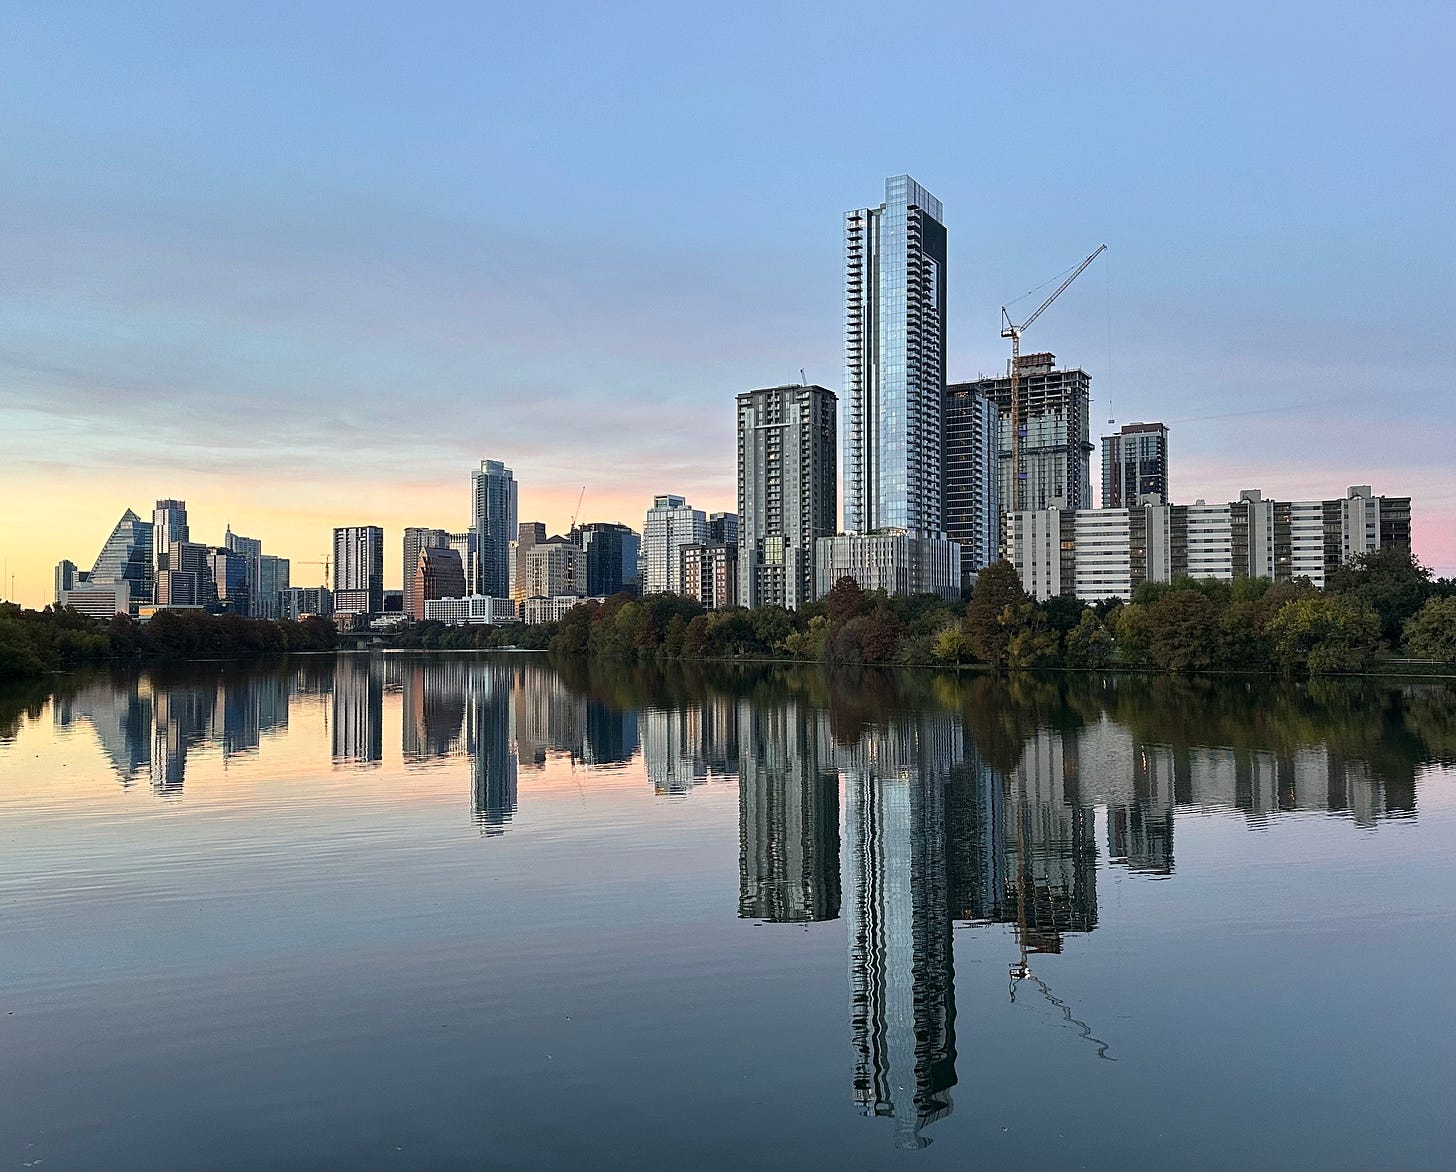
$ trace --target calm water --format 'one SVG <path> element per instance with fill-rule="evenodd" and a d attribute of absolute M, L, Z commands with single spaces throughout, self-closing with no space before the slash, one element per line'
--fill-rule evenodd
<path fill-rule="evenodd" d="M 63 680 L 56 688 L 0 693 L 0 1168 L 1165 1168 L 1451 1168 L 1456 1087 L 1456 691 L 1438 686 L 1208 684 L 1097 678 L 1011 683 L 914 673 L 826 678 L 817 672 L 552 668 L 543 657 L 445 655 L 316 656 L 249 670 L 215 665 Z"/>

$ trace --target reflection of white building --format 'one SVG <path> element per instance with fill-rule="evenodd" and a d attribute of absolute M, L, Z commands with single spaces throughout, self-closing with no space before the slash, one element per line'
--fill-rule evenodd
<path fill-rule="evenodd" d="M 378 764 L 382 758 L 383 666 L 376 656 L 361 654 L 340 654 L 335 659 L 332 698 L 332 752 L 334 763 L 349 763 L 365 766 Z"/>
<path fill-rule="evenodd" d="M 645 771 L 656 793 L 677 795 L 687 794 L 693 786 L 712 780 L 737 777 L 738 769 L 738 710 L 731 700 L 723 696 L 708 696 L 698 705 L 674 709 L 644 708 L 641 713 L 639 725 Z"/>

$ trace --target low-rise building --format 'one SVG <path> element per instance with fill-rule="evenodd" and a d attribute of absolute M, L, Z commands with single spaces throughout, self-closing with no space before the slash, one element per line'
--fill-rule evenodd
<path fill-rule="evenodd" d="M 1285 582 L 1302 577 L 1322 588 L 1333 569 L 1357 556 L 1385 547 L 1410 548 L 1410 498 L 1374 497 L 1369 486 L 1354 486 L 1340 499 L 1288 502 L 1267 500 L 1259 490 L 1244 490 L 1237 501 L 1211 505 L 1201 501 L 1189 506 L 1150 505 L 1121 509 L 1024 511 L 1008 517 L 1008 557 L 1017 568 L 1025 591 L 1040 600 L 1067 593 L 1088 602 L 1129 598 L 1141 583 L 1184 577 L 1225 581 L 1256 576 Z"/>
<path fill-rule="evenodd" d="M 961 596 L 961 550 L 955 542 L 939 538 L 913 536 L 901 530 L 889 530 L 867 534 L 850 534 L 819 538 L 816 544 L 816 597 L 824 597 L 840 578 L 852 578 L 865 590 L 883 589 L 894 595 L 933 594 L 950 600 Z"/>
<path fill-rule="evenodd" d="M 538 625 L 559 621 L 572 609 L 586 601 L 583 597 L 576 595 L 560 595 L 551 597 L 535 597 L 526 599 L 522 605 L 522 620 L 529 625 Z"/>
<path fill-rule="evenodd" d="M 466 625 L 500 625 L 517 621 L 515 605 L 511 599 L 482 595 L 467 595 L 462 597 L 433 599 L 425 602 L 425 619 L 453 626 Z"/>

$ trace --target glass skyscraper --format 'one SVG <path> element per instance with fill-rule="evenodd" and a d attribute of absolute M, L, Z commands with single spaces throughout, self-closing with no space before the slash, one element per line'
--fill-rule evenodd
<path fill-rule="evenodd" d="M 845 213 L 846 308 L 845 530 L 859 534 L 892 527 L 915 537 L 944 538 L 943 431 L 945 356 L 946 237 L 941 202 L 904 174 L 887 180 L 885 201 L 878 207 Z"/>
<path fill-rule="evenodd" d="M 499 460 L 483 460 L 479 469 L 471 471 L 471 479 L 473 527 L 476 533 L 476 573 L 473 585 L 475 593 L 498 598 L 509 598 L 511 594 L 510 567 L 510 543 L 517 537 L 518 521 L 517 487 L 512 471 Z"/>

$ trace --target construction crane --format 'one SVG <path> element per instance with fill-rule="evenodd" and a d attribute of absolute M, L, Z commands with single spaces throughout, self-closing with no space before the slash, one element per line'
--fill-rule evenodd
<path fill-rule="evenodd" d="M 585 485 L 583 485 L 579 494 L 578 500 L 572 515 L 568 531 L 568 535 L 575 529 L 584 497 Z"/>
<path fill-rule="evenodd" d="M 323 555 L 321 560 L 306 561 L 306 560 L 297 562 L 301 565 L 322 565 L 324 572 L 324 588 L 329 589 L 329 580 L 331 561 L 327 555 Z"/>
<path fill-rule="evenodd" d="M 1044 302 L 1023 322 L 1018 325 L 1013 322 L 1006 307 L 1001 308 L 1003 322 L 1000 336 L 1012 340 L 1010 383 L 1012 459 L 1012 511 L 1022 511 L 1025 506 L 1024 480 L 1025 474 L 1021 460 L 1021 409 L 1019 393 L 1019 366 L 1021 334 L 1038 319 L 1041 315 L 1108 246 L 1102 243 L 1094 252 L 1084 259 Z"/>

